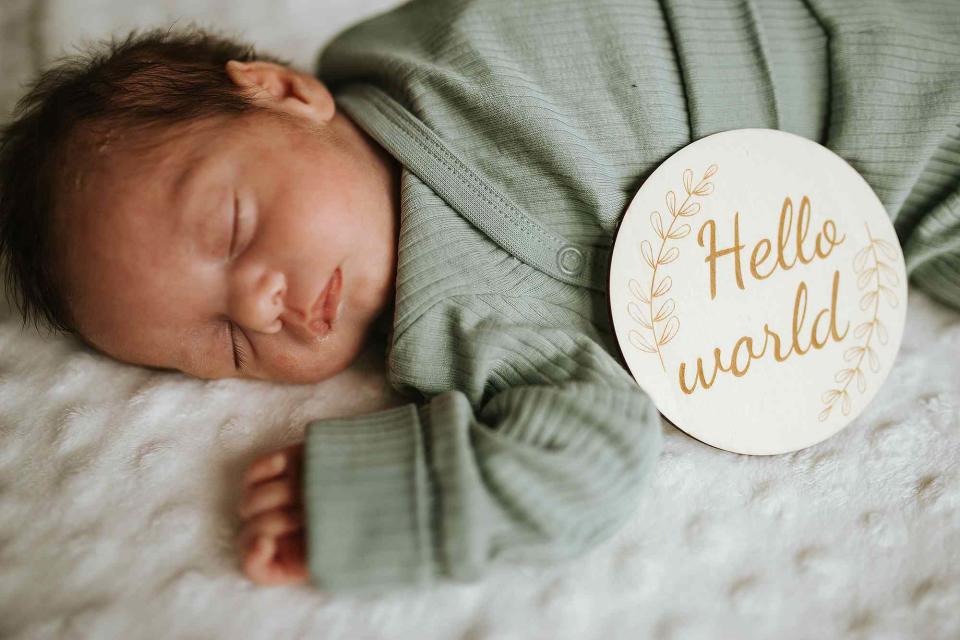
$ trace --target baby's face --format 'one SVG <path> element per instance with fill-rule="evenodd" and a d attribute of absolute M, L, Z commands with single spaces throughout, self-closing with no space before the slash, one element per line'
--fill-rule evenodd
<path fill-rule="evenodd" d="M 80 186 L 61 215 L 68 302 L 86 339 L 102 351 L 124 362 L 177 370 L 202 378 L 245 377 L 304 383 L 323 380 L 346 368 L 363 350 L 375 322 L 393 305 L 398 225 L 398 175 L 396 162 L 338 111 L 329 120 L 330 141 L 306 126 L 293 128 L 263 113 L 167 130 L 163 145 L 147 156 L 123 152 L 122 141 L 109 143 L 93 166 L 69 179 Z M 335 318 L 327 328 L 321 296 L 331 287 L 339 292 Z M 238 369 L 234 347 L 243 353 L 243 364 Z"/>

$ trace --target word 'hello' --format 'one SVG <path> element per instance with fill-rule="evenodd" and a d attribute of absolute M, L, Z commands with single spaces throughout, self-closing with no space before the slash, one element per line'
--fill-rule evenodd
<path fill-rule="evenodd" d="M 803 196 L 797 218 L 795 244 L 792 259 L 788 261 L 787 255 L 793 229 L 793 203 L 789 197 L 784 199 L 778 223 L 776 260 L 764 274 L 760 269 L 770 255 L 772 244 L 771 240 L 765 238 L 756 243 L 751 253 L 749 266 L 751 275 L 759 281 L 771 276 L 778 267 L 785 271 L 794 267 L 797 261 L 807 265 L 817 257 L 824 258 L 828 257 L 834 248 L 843 242 L 845 236 L 838 237 L 835 223 L 829 219 L 824 222 L 821 231 L 816 235 L 812 254 L 808 255 L 805 250 L 804 244 L 808 234 L 810 219 L 810 203 L 807 196 Z M 735 260 L 734 267 L 735 280 L 739 289 L 744 289 L 741 251 L 745 248 L 740 241 L 739 211 L 735 213 L 733 228 L 734 242 L 732 246 L 717 250 L 716 222 L 709 218 L 701 227 L 698 233 L 698 244 L 705 247 L 704 232 L 709 231 L 709 253 L 704 261 L 710 263 L 710 289 L 711 299 L 716 298 L 716 287 L 717 259 L 733 252 Z"/>

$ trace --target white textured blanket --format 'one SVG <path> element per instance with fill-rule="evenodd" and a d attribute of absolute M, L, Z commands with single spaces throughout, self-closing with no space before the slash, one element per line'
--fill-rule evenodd
<path fill-rule="evenodd" d="M 712 449 L 667 426 L 665 449 L 650 490 L 627 528 L 593 552 L 567 565 L 496 573 L 482 582 L 374 598 L 325 597 L 309 587 L 256 588 L 241 572 L 233 547 L 238 521 L 233 512 L 243 467 L 261 453 L 300 439 L 309 419 L 371 411 L 400 402 L 383 379 L 383 345 L 373 345 L 351 369 L 321 385 L 289 386 L 237 381 L 207 382 L 120 364 L 88 351 L 73 341 L 23 331 L 11 310 L 0 315 L 0 638 L 344 638 L 489 639 L 692 638 L 960 638 L 960 316 L 911 290 L 906 333 L 897 363 L 879 396 L 849 428 L 815 447 L 779 457 L 747 457 Z M 308 69 L 326 38 L 356 19 L 396 3 L 379 0 L 248 2 L 173 0 L 132 2 L 128 0 L 4 0 L 0 8 L 0 99 L 6 111 L 31 71 L 82 38 L 194 19 L 234 31 Z"/>

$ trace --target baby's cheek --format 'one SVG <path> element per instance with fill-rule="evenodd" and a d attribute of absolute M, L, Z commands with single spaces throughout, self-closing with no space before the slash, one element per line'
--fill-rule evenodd
<path fill-rule="evenodd" d="M 275 354 L 274 360 L 275 364 L 280 370 L 285 372 L 290 371 L 296 367 L 296 360 L 286 351 L 280 351 Z"/>

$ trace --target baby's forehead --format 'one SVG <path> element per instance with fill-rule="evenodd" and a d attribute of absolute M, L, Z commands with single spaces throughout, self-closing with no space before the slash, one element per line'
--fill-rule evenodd
<path fill-rule="evenodd" d="M 91 127 L 80 126 L 66 143 L 55 187 L 59 194 L 58 203 L 71 208 L 80 206 L 82 202 L 98 199 L 134 183 L 148 180 L 154 181 L 173 171 L 177 158 L 182 156 L 185 150 L 181 140 L 174 139 L 162 140 L 139 135 L 134 131 L 125 131 L 115 127 L 105 129 L 101 126 Z"/>
<path fill-rule="evenodd" d="M 133 120 L 123 119 L 107 122 L 94 121 L 78 123 L 68 137 L 65 147 L 65 159 L 75 172 L 95 172 L 118 179 L 129 178 L 130 174 L 175 172 L 181 164 L 203 153 L 213 140 L 229 137 L 232 131 L 224 128 L 230 118 L 226 116 L 208 116 L 201 118 L 168 122 L 158 118 Z"/>
<path fill-rule="evenodd" d="M 89 290 L 107 286 L 153 289 L 151 280 L 177 268 L 181 213 L 172 205 L 171 190 L 179 163 L 170 155 L 154 160 L 116 154 L 100 163 L 92 162 L 71 168 L 65 175 L 68 184 L 55 208 L 54 241 L 62 257 L 64 276 L 76 286 Z"/>
<path fill-rule="evenodd" d="M 138 208 L 131 205 L 140 200 L 165 198 L 177 188 L 185 170 L 196 164 L 209 149 L 214 139 L 230 135 L 227 131 L 217 133 L 214 120 L 173 123 L 133 124 L 127 123 L 97 124 L 79 128 L 68 142 L 57 187 L 61 197 L 57 199 L 67 208 L 82 207 L 96 211 L 98 215 L 109 215 L 113 210 L 135 212 Z M 120 210 L 113 206 L 123 200 L 126 205 Z"/>

